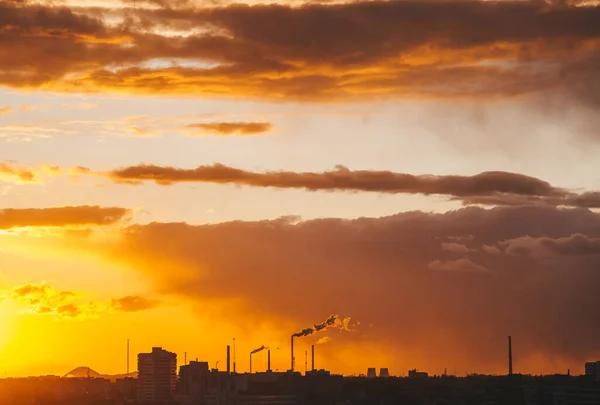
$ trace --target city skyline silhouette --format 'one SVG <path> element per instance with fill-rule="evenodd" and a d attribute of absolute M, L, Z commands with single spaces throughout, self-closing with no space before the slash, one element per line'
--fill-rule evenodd
<path fill-rule="evenodd" d="M 317 405 L 458 404 L 595 405 L 600 347 L 600 178 L 596 175 L 600 153 L 600 0 L 0 0 L 0 399 L 25 405 L 113 405 L 174 401 L 181 405 Z"/>

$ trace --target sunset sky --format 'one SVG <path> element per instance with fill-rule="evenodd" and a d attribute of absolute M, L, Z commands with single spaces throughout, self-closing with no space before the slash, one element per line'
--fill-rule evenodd
<path fill-rule="evenodd" d="M 296 369 L 304 371 L 304 351 L 317 341 L 317 367 L 345 374 L 365 373 L 368 367 L 387 367 L 397 376 L 414 367 L 432 373 L 507 373 L 506 336 L 513 335 L 514 371 L 528 373 L 583 372 L 583 364 L 600 356 L 600 2 L 577 0 L 326 0 L 234 3 L 227 0 L 0 0 L 0 377 L 65 373 L 80 365 L 105 373 L 126 372 L 126 340 L 130 338 L 132 370 L 136 353 L 160 346 L 177 353 L 179 362 L 197 358 L 225 367 L 225 347 L 236 337 L 237 371 L 247 371 L 249 351 L 264 345 L 272 348 L 273 369 L 290 369 L 290 335 L 338 314 L 340 320 L 333 326 L 296 341 Z M 266 353 L 255 354 L 254 371 L 266 369 Z"/>

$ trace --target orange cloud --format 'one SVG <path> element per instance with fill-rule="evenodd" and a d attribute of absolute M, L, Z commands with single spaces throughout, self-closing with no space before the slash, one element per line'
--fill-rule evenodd
<path fill-rule="evenodd" d="M 0 107 L 0 116 L 5 115 L 11 114 L 17 111 L 17 109 L 10 107 L 6 106 L 8 107 Z M 21 105 L 18 109 L 18 110 L 23 111 L 30 111 L 35 109 L 38 107 L 31 105 Z"/>
<path fill-rule="evenodd" d="M 75 91 L 245 97 L 304 101 L 363 100 L 385 96 L 495 99 L 548 91 L 565 92 L 580 101 L 598 103 L 598 90 L 593 79 L 599 66 L 600 32 L 597 22 L 600 17 L 600 7 L 578 7 L 572 3 L 554 6 L 545 2 L 490 2 L 473 0 L 429 1 L 408 0 L 399 2 L 362 1 L 339 4 L 269 5 L 240 5 L 201 7 L 160 7 L 128 9 L 126 15 L 117 10 L 78 8 L 76 12 L 66 7 L 0 3 L 4 26 L 0 33 L 5 51 L 14 56 L 0 60 L 0 83 L 7 86 L 62 91 Z M 152 66 L 157 60 L 173 61 L 172 67 Z M 128 24 L 109 24 L 108 20 L 124 18 Z"/>
<path fill-rule="evenodd" d="M 29 311 L 41 315 L 53 315 L 60 319 L 83 319 L 96 316 L 101 308 L 92 302 L 86 303 L 76 303 L 75 301 L 78 296 L 75 292 L 66 290 L 58 291 L 46 283 L 40 284 L 28 284 L 8 290 L 3 296 L 4 299 L 11 299 L 26 304 Z"/>
<path fill-rule="evenodd" d="M 139 296 L 126 296 L 116 299 L 112 299 L 110 303 L 111 308 L 116 311 L 129 312 L 136 312 L 155 308 L 161 304 L 158 301 Z"/>
<path fill-rule="evenodd" d="M 600 353 L 597 347 L 600 331 L 595 322 L 600 296 L 593 292 L 600 281 L 600 252 L 596 247 L 600 234 L 600 216 L 587 210 L 543 207 L 505 207 L 486 210 L 473 207 L 441 214 L 410 212 L 379 218 L 342 219 L 328 218 L 305 221 L 283 219 L 251 222 L 239 221 L 207 225 L 191 225 L 183 223 L 156 223 L 127 227 L 105 254 L 140 271 L 155 288 L 155 293 L 178 297 L 197 304 L 198 308 L 217 307 L 223 302 L 236 303 L 227 306 L 227 316 L 236 317 L 236 323 L 248 322 L 250 328 L 258 321 L 289 325 L 289 335 L 332 313 L 348 314 L 362 322 L 355 332 L 343 334 L 333 330 L 336 347 L 340 350 L 351 347 L 354 352 L 376 345 L 389 354 L 384 363 L 397 370 L 408 356 L 433 372 L 440 372 L 450 363 L 462 369 L 496 372 L 505 370 L 503 352 L 507 333 L 519 338 L 519 370 L 539 370 L 534 359 L 540 356 L 558 356 L 571 368 Z M 484 251 L 482 246 L 503 246 L 501 242 L 525 237 L 550 239 L 554 242 L 535 242 L 549 245 L 558 252 L 533 261 L 531 256 Z M 449 240 L 469 234 L 463 241 L 470 253 L 460 258 L 440 245 L 440 240 Z M 569 331 L 568 336 L 551 332 L 561 328 Z"/>
<path fill-rule="evenodd" d="M 36 181 L 36 175 L 34 170 L 27 168 L 23 168 L 17 167 L 14 163 L 10 162 L 0 162 L 0 180 L 7 181 L 16 181 L 20 183 L 31 183 Z"/>
<path fill-rule="evenodd" d="M 154 128 L 150 127 L 130 126 L 125 128 L 126 131 L 134 136 L 141 137 L 152 137 L 157 135 L 157 131 Z"/>
<path fill-rule="evenodd" d="M 183 129 L 187 132 L 193 134 L 200 132 L 201 133 L 211 133 L 221 135 L 231 135 L 235 134 L 244 135 L 255 135 L 269 132 L 273 126 L 270 122 L 215 122 L 213 123 L 203 123 L 186 125 Z"/>
<path fill-rule="evenodd" d="M 54 316 L 58 319 L 85 319 L 97 317 L 104 313 L 109 306 L 113 311 L 131 312 L 135 312 L 152 309 L 159 305 L 158 301 L 152 300 L 137 296 L 128 296 L 116 299 L 110 299 L 109 305 L 97 304 L 92 301 L 82 303 L 80 300 L 81 295 L 75 292 L 67 290 L 57 290 L 47 283 L 39 284 L 27 284 L 7 290 L 0 296 L 0 299 L 8 299 L 25 304 L 29 312 L 40 315 L 50 315 Z"/>
<path fill-rule="evenodd" d="M 22 227 L 60 227 L 90 225 L 109 225 L 117 223 L 124 220 L 132 212 L 128 209 L 115 207 L 83 206 L 64 206 L 66 207 L 48 208 L 8 209 L 0 209 L 0 229 L 8 229 Z"/>

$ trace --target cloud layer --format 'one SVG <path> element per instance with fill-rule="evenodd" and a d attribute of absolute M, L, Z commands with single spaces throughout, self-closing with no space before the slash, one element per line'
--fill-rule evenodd
<path fill-rule="evenodd" d="M 188 133 L 194 134 L 199 133 L 208 133 L 220 135 L 256 135 L 268 132 L 272 129 L 272 124 L 268 122 L 215 122 L 211 123 L 206 123 L 190 124 L 182 128 Z"/>
<path fill-rule="evenodd" d="M 5 292 L 1 299 L 9 299 L 26 304 L 28 311 L 40 315 L 51 315 L 61 319 L 84 319 L 94 317 L 103 309 L 93 302 L 83 303 L 78 302 L 78 294 L 72 291 L 66 290 L 57 291 L 51 285 L 44 283 L 39 284 L 27 284 L 13 288 Z"/>
<path fill-rule="evenodd" d="M 350 220 L 329 218 L 302 222 L 292 218 L 255 222 L 239 221 L 214 225 L 190 225 L 182 223 L 157 223 L 127 227 L 109 252 L 113 258 L 131 265 L 154 281 L 157 292 L 178 295 L 198 303 L 199 308 L 225 300 L 239 302 L 240 319 L 267 319 L 292 321 L 298 330 L 324 316 L 323 311 L 347 314 L 362 323 L 357 332 L 335 338 L 340 351 L 347 345 L 376 345 L 386 352 L 389 366 L 402 369 L 416 364 L 440 372 L 449 365 L 485 372 L 505 372 L 505 337 L 511 333 L 517 344 L 515 353 L 518 370 L 553 370 L 564 365 L 579 367 L 586 360 L 600 355 L 600 331 L 596 309 L 600 304 L 600 296 L 595 291 L 600 280 L 600 253 L 596 247 L 600 232 L 600 216 L 584 209 L 558 209 L 546 207 L 506 207 L 494 209 L 468 208 L 444 214 L 412 212 L 387 217 Z M 510 247 L 518 238 L 529 238 L 555 254 L 546 255 L 516 254 Z M 447 243 L 458 239 L 469 249 L 469 253 L 448 248 Z"/>
<path fill-rule="evenodd" d="M 65 206 L 67 207 L 50 208 L 4 209 L 0 210 L 0 229 L 8 229 L 22 227 L 60 227 L 90 225 L 108 225 L 117 223 L 125 219 L 132 212 L 126 208 L 112 207 L 86 206 Z"/>
<path fill-rule="evenodd" d="M 0 162 L 0 180 L 7 181 L 25 183 L 34 182 L 36 178 L 35 172 L 31 169 L 27 168 L 17 167 L 14 163 L 10 162 Z"/>
<path fill-rule="evenodd" d="M 161 304 L 158 301 L 149 299 L 141 296 L 127 296 L 116 299 L 111 299 L 110 306 L 113 310 L 125 312 L 137 312 L 155 308 Z"/>
<path fill-rule="evenodd" d="M 594 104 L 599 101 L 597 74 L 600 62 L 598 57 L 600 6 L 578 7 L 576 2 L 510 1 L 493 2 L 470 0 L 409 0 L 398 2 L 371 1 L 340 4 L 308 4 L 301 6 L 276 4 L 251 6 L 243 5 L 200 7 L 181 4 L 164 7 L 125 9 L 80 8 L 0 2 L 0 44 L 10 58 L 0 58 L 0 85 L 67 91 L 97 91 L 224 96 L 313 101 L 360 99 L 384 96 L 493 99 L 549 91 L 565 92 L 581 101 Z"/>
<path fill-rule="evenodd" d="M 9 299 L 25 305 L 28 312 L 40 315 L 51 315 L 59 319 L 84 319 L 95 318 L 106 312 L 107 307 L 114 311 L 123 312 L 136 312 L 153 309 L 159 306 L 159 302 L 140 296 L 128 296 L 111 299 L 108 305 L 91 301 L 82 303 L 81 294 L 68 290 L 57 290 L 46 282 L 38 284 L 27 284 L 6 290 L 0 296 L 0 300 Z"/>
<path fill-rule="evenodd" d="M 450 175 L 416 175 L 388 171 L 352 170 L 338 165 L 335 170 L 320 172 L 300 172 L 280 171 L 254 172 L 235 168 L 221 164 L 199 166 L 194 169 L 184 169 L 167 166 L 145 165 L 130 166 L 105 173 L 98 173 L 86 168 L 80 168 L 78 174 L 107 177 L 118 183 L 139 184 L 145 181 L 153 181 L 161 185 L 171 185 L 175 183 L 198 182 L 241 185 L 256 187 L 303 189 L 310 191 L 340 191 L 418 194 L 429 195 L 444 195 L 468 205 L 476 204 L 489 205 L 535 205 L 570 206 L 592 208 L 600 207 L 600 192 L 575 193 L 552 185 L 540 179 L 522 174 L 497 171 L 483 172 L 472 176 Z"/>
<path fill-rule="evenodd" d="M 146 181 L 152 181 L 164 187 L 178 183 L 209 183 L 256 187 L 290 189 L 303 189 L 309 191 L 326 191 L 373 192 L 391 194 L 415 194 L 448 196 L 451 200 L 461 201 L 464 205 L 529 206 L 536 205 L 590 208 L 600 208 L 600 192 L 596 191 L 574 192 L 567 189 L 555 186 L 546 181 L 524 174 L 500 171 L 489 171 L 469 176 L 461 175 L 418 175 L 381 170 L 352 170 L 340 165 L 333 170 L 321 172 L 307 172 L 277 171 L 255 172 L 215 163 L 190 169 L 144 164 L 126 167 L 104 172 L 95 171 L 89 168 L 81 166 L 66 170 L 72 176 L 82 176 L 106 178 L 118 184 L 139 185 Z M 57 166 L 46 165 L 40 170 L 18 167 L 10 163 L 0 164 L 0 178 L 31 182 L 37 181 L 37 172 L 42 170 L 53 175 L 60 175 L 66 171 Z"/>

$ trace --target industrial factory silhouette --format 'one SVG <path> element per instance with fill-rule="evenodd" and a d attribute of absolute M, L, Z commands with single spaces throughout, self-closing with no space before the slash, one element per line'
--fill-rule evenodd
<path fill-rule="evenodd" d="M 210 367 L 208 361 L 187 360 L 187 352 L 179 369 L 177 355 L 161 347 L 152 347 L 151 351 L 137 354 L 137 372 L 129 372 L 130 345 L 127 340 L 127 373 L 114 376 L 101 374 L 87 367 L 78 367 L 62 377 L 52 376 L 0 379 L 0 404 L 39 405 L 116 405 L 134 404 L 155 405 L 399 405 L 461 404 L 484 405 L 600 405 L 600 361 L 586 363 L 582 375 L 571 375 L 570 369 L 564 374 L 540 376 L 524 375 L 513 372 L 512 336 L 508 336 L 508 350 L 507 373 L 503 375 L 491 375 L 473 374 L 462 377 L 446 374 L 430 376 L 427 372 L 416 369 L 408 370 L 407 377 L 397 377 L 387 368 L 368 368 L 365 374 L 354 376 L 335 375 L 323 368 L 318 369 L 315 364 L 315 345 L 311 344 L 311 360 L 308 368 L 308 352 L 305 352 L 305 372 L 301 373 L 295 369 L 294 340 L 340 324 L 340 319 L 334 315 L 325 321 L 292 335 L 290 347 L 291 361 L 289 370 L 282 372 L 271 370 L 271 349 L 264 345 L 249 352 L 249 372 L 238 373 L 236 369 L 235 344 L 226 346 L 224 352 L 226 357 L 224 370 Z M 253 356 L 266 351 L 266 371 L 253 371 Z"/>

